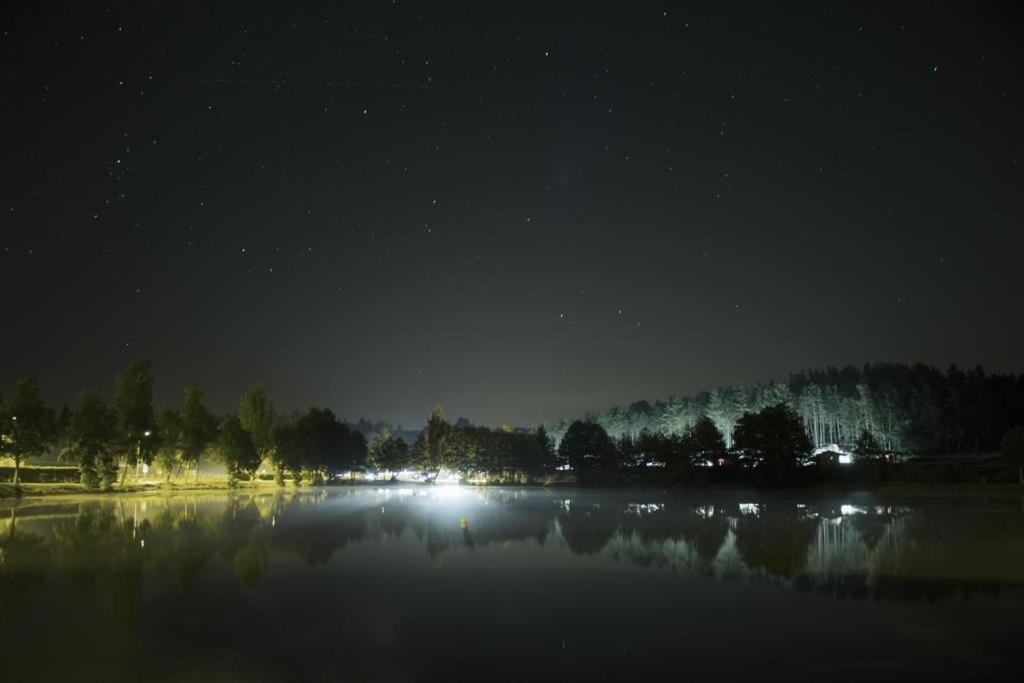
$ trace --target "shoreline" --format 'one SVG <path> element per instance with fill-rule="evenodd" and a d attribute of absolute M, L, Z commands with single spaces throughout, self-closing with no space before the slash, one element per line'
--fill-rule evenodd
<path fill-rule="evenodd" d="M 1024 498 L 1024 486 L 1009 483 L 919 482 L 835 483 L 823 482 L 795 488 L 762 488 L 738 483 L 732 484 L 690 487 L 636 486 L 579 486 L 569 481 L 549 484 L 514 485 L 495 485 L 463 484 L 468 488 L 509 488 L 566 489 L 590 491 L 616 491 L 654 489 L 664 492 L 685 493 L 705 493 L 758 492 L 768 496 L 780 494 L 837 495 L 864 494 L 886 496 L 972 498 L 998 497 Z M 194 493 L 230 493 L 296 491 L 293 485 L 281 487 L 268 480 L 253 484 L 246 482 L 230 488 L 226 481 L 210 480 L 188 483 L 160 482 L 149 480 L 129 484 L 106 491 L 90 490 L 74 483 L 21 483 L 21 493 L 17 496 L 13 484 L 6 482 L 0 483 L 0 503 L 14 503 L 33 499 L 68 496 L 115 497 L 127 495 L 172 495 Z M 380 488 L 381 482 L 357 482 L 334 485 L 303 485 L 298 490 L 341 488 Z M 383 486 L 394 486 L 402 484 L 387 483 Z"/>

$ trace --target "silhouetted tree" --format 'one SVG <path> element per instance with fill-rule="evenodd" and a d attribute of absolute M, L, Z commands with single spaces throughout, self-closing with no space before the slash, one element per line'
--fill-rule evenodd
<path fill-rule="evenodd" d="M 854 447 L 854 453 L 862 458 L 875 459 L 879 458 L 883 455 L 883 450 L 877 439 L 869 431 L 864 430 L 858 438 Z"/>
<path fill-rule="evenodd" d="M 369 457 L 374 466 L 380 469 L 395 472 L 402 470 L 410 464 L 410 455 L 408 445 L 403 439 L 391 435 L 390 431 L 385 427 L 372 438 L 369 447 Z"/>
<path fill-rule="evenodd" d="M 595 422 L 577 420 L 571 424 L 559 446 L 559 456 L 568 463 L 580 482 L 587 483 L 612 477 L 617 469 L 618 459 L 615 445 L 604 428 Z"/>
<path fill-rule="evenodd" d="M 240 475 L 244 473 L 253 481 L 262 460 L 254 444 L 250 433 L 244 429 L 238 416 L 228 415 L 221 423 L 216 442 L 217 452 L 228 473 L 229 485 L 237 485 Z"/>
<path fill-rule="evenodd" d="M 690 459 L 691 465 L 702 466 L 707 460 L 716 466 L 720 465 L 722 460 L 726 457 L 726 446 L 723 436 L 711 418 L 707 416 L 701 416 L 686 433 L 684 439 L 684 447 Z"/>
<path fill-rule="evenodd" d="M 277 432 L 276 465 L 279 471 L 290 470 L 296 483 L 300 483 L 307 475 L 314 484 L 322 484 L 327 478 L 344 470 L 350 470 L 365 465 L 367 452 L 365 437 L 337 420 L 333 412 L 328 409 L 311 408 L 297 419 L 281 427 Z"/>
<path fill-rule="evenodd" d="M 738 422 L 734 434 L 735 447 L 755 459 L 758 471 L 766 481 L 777 483 L 792 480 L 801 459 L 810 453 L 812 446 L 797 414 L 782 403 L 754 413 L 745 413 Z"/>

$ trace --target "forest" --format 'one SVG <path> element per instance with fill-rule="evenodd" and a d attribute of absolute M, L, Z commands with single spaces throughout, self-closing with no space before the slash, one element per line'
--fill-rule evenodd
<path fill-rule="evenodd" d="M 733 448 L 734 431 L 742 415 L 782 403 L 798 414 L 813 445 L 819 447 L 834 444 L 851 451 L 861 434 L 868 431 L 886 452 L 925 456 L 988 453 L 999 451 L 1001 438 L 1010 427 L 1024 423 L 1024 376 L 985 373 L 980 367 L 966 371 L 954 366 L 944 372 L 926 365 L 874 364 L 859 369 L 851 366 L 796 373 L 784 382 L 768 382 L 748 388 L 739 385 L 718 387 L 689 396 L 671 396 L 652 404 L 645 400 L 584 417 L 601 425 L 613 439 L 638 437 L 645 432 L 679 436 L 689 431 L 702 416 L 708 416 L 725 438 L 726 448 Z M 557 443 L 574 420 L 565 419 L 544 425 Z"/>

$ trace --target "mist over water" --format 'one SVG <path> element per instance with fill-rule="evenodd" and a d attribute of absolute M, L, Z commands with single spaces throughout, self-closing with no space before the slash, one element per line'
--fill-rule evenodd
<path fill-rule="evenodd" d="M 730 680 L 911 679 L 1012 679 L 1024 596 L 1024 514 L 1020 499 L 892 499 L 866 494 L 836 498 L 812 494 L 502 489 L 391 486 L 229 494 L 28 500 L 0 510 L 0 639 L 20 655 L 6 664 L 13 680 L 72 679 L 339 680 L 566 679 L 691 678 Z"/>

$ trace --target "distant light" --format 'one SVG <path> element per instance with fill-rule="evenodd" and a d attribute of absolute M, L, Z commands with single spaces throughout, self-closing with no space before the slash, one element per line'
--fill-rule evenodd
<path fill-rule="evenodd" d="M 150 430 L 146 430 L 143 435 L 146 437 L 148 437 L 152 435 L 152 433 Z"/>
<path fill-rule="evenodd" d="M 852 463 L 852 456 L 847 454 L 842 454 L 838 456 L 838 463 L 840 464 L 847 465 Z"/>

